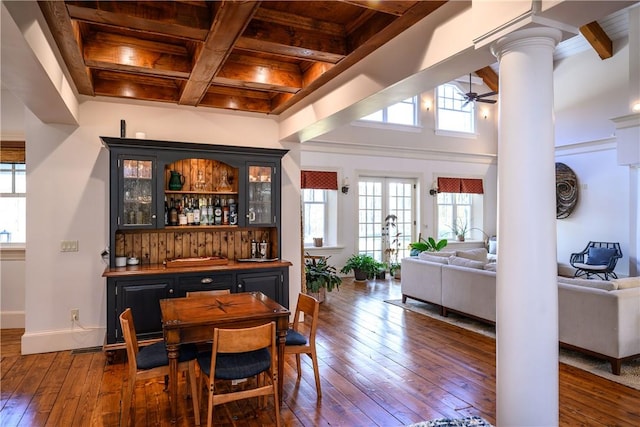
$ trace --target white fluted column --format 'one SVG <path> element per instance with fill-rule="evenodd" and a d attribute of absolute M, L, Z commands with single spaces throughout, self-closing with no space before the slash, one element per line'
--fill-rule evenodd
<path fill-rule="evenodd" d="M 497 424 L 501 427 L 522 426 L 556 426 L 559 419 L 557 267 L 556 248 L 556 218 L 553 95 L 553 52 L 561 37 L 560 30 L 548 28 L 531 28 L 514 32 L 496 41 L 491 49 L 500 62 L 499 85 L 498 199 L 498 220 L 499 256 L 497 282 Z"/>

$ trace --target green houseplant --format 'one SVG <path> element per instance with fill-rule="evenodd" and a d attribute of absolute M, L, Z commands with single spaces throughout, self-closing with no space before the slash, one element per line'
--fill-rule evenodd
<path fill-rule="evenodd" d="M 310 257 L 305 260 L 305 268 L 306 288 L 309 293 L 319 293 L 322 288 L 330 292 L 335 288 L 339 290 L 339 286 L 343 280 L 338 275 L 335 267 L 327 263 L 327 258 L 323 258 Z"/>
<path fill-rule="evenodd" d="M 432 252 L 436 252 L 441 250 L 447 246 L 447 240 L 443 239 L 436 241 L 433 237 L 429 237 L 425 240 L 420 236 L 417 242 L 410 243 L 410 249 L 411 247 L 410 255 L 413 256 L 417 255 L 421 252 L 427 251 Z"/>
<path fill-rule="evenodd" d="M 349 257 L 340 272 L 346 274 L 353 270 L 355 276 L 355 280 L 362 281 L 374 277 L 382 266 L 382 264 L 369 255 L 365 254 L 354 254 Z"/>

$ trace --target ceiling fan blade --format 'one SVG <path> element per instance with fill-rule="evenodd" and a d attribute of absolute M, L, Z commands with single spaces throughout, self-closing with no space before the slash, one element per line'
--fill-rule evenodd
<path fill-rule="evenodd" d="M 463 104 L 461 108 L 467 107 L 466 106 L 470 101 L 471 103 L 471 99 L 467 99 Z"/>
<path fill-rule="evenodd" d="M 495 91 L 493 91 L 491 92 L 486 93 L 479 95 L 477 95 L 478 98 L 490 96 L 496 95 L 499 93 Z"/>
<path fill-rule="evenodd" d="M 474 101 L 479 102 L 494 104 L 498 101 L 495 100 L 483 99 L 477 99 Z"/>

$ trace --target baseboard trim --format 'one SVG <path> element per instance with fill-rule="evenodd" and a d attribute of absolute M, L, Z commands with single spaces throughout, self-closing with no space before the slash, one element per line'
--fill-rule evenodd
<path fill-rule="evenodd" d="M 81 329 L 50 331 L 31 333 L 27 332 L 22 336 L 21 347 L 22 354 L 33 354 L 69 350 L 100 346 L 104 344 L 106 333 L 106 328 L 88 328 Z"/>
<path fill-rule="evenodd" d="M 3 329 L 25 329 L 25 315 L 24 311 L 2 311 L 0 314 L 0 327 Z"/>

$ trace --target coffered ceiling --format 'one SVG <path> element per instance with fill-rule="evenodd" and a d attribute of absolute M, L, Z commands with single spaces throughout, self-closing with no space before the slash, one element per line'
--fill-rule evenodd
<path fill-rule="evenodd" d="M 43 1 L 39 4 L 79 93 L 84 95 L 114 97 L 272 114 L 281 114 L 352 66 L 382 45 L 443 5 L 447 1 L 368 1 L 364 0 L 322 1 Z"/>

